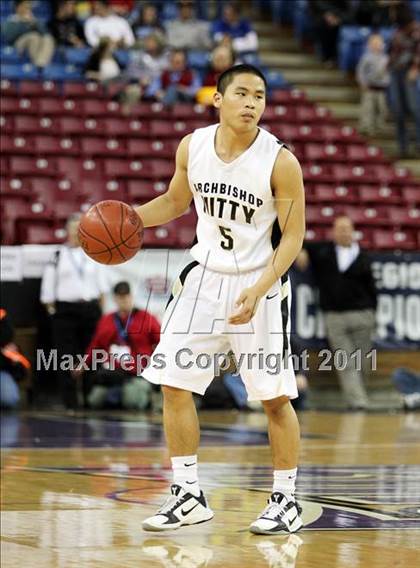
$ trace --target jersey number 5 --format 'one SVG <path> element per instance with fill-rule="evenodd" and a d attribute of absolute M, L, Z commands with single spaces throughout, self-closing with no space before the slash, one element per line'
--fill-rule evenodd
<path fill-rule="evenodd" d="M 232 250 L 234 246 L 234 243 L 233 238 L 231 234 L 231 229 L 221 226 L 219 226 L 220 231 L 223 238 L 220 243 L 220 246 L 225 250 Z"/>

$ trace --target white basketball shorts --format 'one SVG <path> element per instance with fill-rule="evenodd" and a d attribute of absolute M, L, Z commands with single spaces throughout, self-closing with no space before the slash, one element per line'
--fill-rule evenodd
<path fill-rule="evenodd" d="M 268 400 L 284 395 L 293 399 L 298 396 L 290 348 L 290 316 L 291 296 L 290 281 L 286 276 L 276 283 L 260 301 L 257 312 L 248 324 L 232 325 L 228 323 L 229 316 L 236 310 L 235 303 L 242 291 L 256 283 L 264 268 L 240 274 L 226 274 L 209 270 L 194 260 L 184 268 L 175 284 L 162 321 L 161 338 L 151 359 L 151 363 L 141 374 L 151 383 L 171 386 L 203 395 L 214 377 L 227 367 L 226 359 L 229 352 L 233 352 L 238 371 L 246 387 L 249 401 Z"/>

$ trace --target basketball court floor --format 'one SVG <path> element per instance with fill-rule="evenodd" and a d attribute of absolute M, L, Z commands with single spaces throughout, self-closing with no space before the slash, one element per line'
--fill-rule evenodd
<path fill-rule="evenodd" d="M 66 415 L 57 413 L 27 413 L 2 415 L 2 508 L 1 527 L 3 568 L 39 567 L 44 568 L 159 568 L 231 568 L 397 567 L 412 568 L 420 565 L 420 414 L 382 414 L 310 412 L 300 414 L 303 439 L 297 495 L 303 507 L 304 531 L 288 536 L 256 536 L 248 532 L 247 527 L 264 506 L 271 484 L 271 469 L 264 414 L 201 412 L 202 440 L 200 454 L 200 481 L 216 514 L 213 521 L 167 533 L 146 533 L 141 530 L 141 521 L 153 512 L 166 496 L 171 476 L 159 415 L 111 413 Z"/>

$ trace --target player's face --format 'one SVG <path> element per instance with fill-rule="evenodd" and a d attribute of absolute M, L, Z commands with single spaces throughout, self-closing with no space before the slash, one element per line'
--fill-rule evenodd
<path fill-rule="evenodd" d="M 236 75 L 233 80 L 228 86 L 222 96 L 217 92 L 215 106 L 220 109 L 221 118 L 224 122 L 235 130 L 246 132 L 255 129 L 265 109 L 265 87 L 264 82 L 261 78 L 253 74 L 245 73 Z"/>

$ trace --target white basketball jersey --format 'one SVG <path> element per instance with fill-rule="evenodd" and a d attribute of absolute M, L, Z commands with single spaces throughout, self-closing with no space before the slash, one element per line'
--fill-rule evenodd
<path fill-rule="evenodd" d="M 242 272 L 256 269 L 267 264 L 273 252 L 271 238 L 273 227 L 277 217 L 270 181 L 275 160 L 282 145 L 273 135 L 261 128 L 256 138 L 250 147 L 230 163 L 223 162 L 217 155 L 215 149 L 215 137 L 219 123 L 208 127 L 198 129 L 193 132 L 189 145 L 188 176 L 198 216 L 197 231 L 197 243 L 191 248 L 191 254 L 196 261 L 212 270 L 230 273 Z"/>

